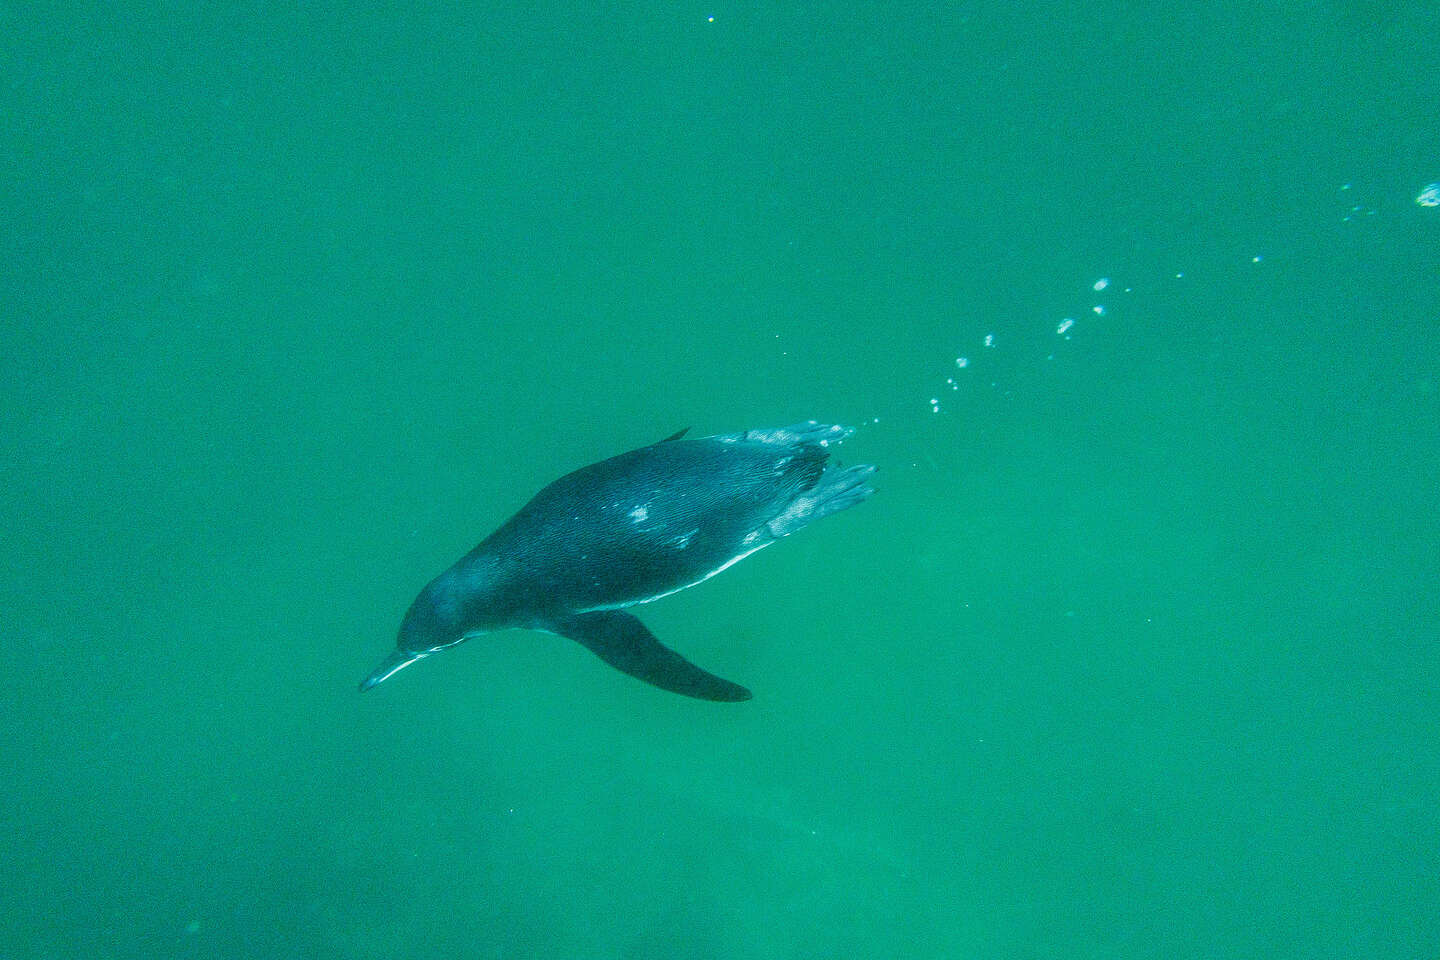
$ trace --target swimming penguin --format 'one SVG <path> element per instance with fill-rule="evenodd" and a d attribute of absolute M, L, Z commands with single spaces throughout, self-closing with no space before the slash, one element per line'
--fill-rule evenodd
<path fill-rule="evenodd" d="M 494 631 L 517 628 L 547 631 L 577 641 L 615 668 L 665 690 L 711 701 L 742 701 L 752 697 L 747 689 L 708 673 L 661 644 L 637 618 L 623 610 L 691 587 L 798 529 L 870 497 L 873 465 L 842 468 L 828 463 L 830 446 L 850 436 L 852 428 L 809 423 L 687 440 L 684 430 L 662 441 L 577 470 L 547 485 L 521 510 L 420 592 L 400 626 L 396 649 L 359 686 L 367 691 L 412 663 L 471 638 Z"/>

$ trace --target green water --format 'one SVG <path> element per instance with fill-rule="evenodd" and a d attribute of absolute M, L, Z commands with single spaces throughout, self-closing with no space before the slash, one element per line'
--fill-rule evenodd
<path fill-rule="evenodd" d="M 5 670 L 0 682 L 0 955 L 10 958 L 1174 958 L 1420 958 L 1440 956 L 1440 216 L 1415 198 L 1440 175 L 1440 39 L 1430 4 L 1128 4 L 602 5 L 544 13 L 511 5 L 5 4 L 0 10 L 0 532 Z M 748 704 L 699 703 L 642 686 L 556 636 L 515 631 L 468 643 L 358 695 L 417 589 L 558 474 L 689 426 L 702 435 L 815 418 L 858 425 L 841 456 L 880 465 L 875 498 L 643 612 L 660 638 L 756 694 Z"/>

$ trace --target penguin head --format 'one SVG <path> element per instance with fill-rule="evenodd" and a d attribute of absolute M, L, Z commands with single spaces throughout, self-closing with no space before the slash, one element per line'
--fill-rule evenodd
<path fill-rule="evenodd" d="M 462 628 L 460 605 L 456 602 L 453 592 L 446 589 L 440 577 L 421 591 L 406 613 L 397 637 L 397 649 L 418 659 L 462 642 L 466 637 L 466 631 Z"/>
<path fill-rule="evenodd" d="M 407 612 L 400 628 L 395 649 L 359 686 L 362 692 L 372 688 L 414 662 L 462 642 L 477 632 L 462 628 L 462 612 L 443 576 L 431 583 L 419 594 Z"/>

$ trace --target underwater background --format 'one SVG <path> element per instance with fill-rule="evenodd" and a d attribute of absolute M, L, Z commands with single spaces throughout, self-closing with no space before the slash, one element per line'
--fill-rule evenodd
<path fill-rule="evenodd" d="M 1440 200 L 1440 37 L 1431 3 L 946 4 L 4 4 L 0 11 L 0 323 L 1 805 L 0 957 L 29 958 L 1440 957 Z M 741 705 L 692 701 L 639 684 L 562 638 L 516 630 L 469 642 L 358 695 L 416 591 L 559 474 L 690 427 L 697 437 L 812 418 L 859 428 L 836 455 L 879 465 L 873 499 L 642 612 L 649 627 L 680 652 L 756 694 Z"/>

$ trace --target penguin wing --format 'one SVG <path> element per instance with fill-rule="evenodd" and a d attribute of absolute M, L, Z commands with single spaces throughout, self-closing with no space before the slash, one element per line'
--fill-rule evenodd
<path fill-rule="evenodd" d="M 634 677 L 665 690 L 703 700 L 733 702 L 752 699 L 750 690 L 705 671 L 663 645 L 635 616 L 617 610 L 585 613 L 551 620 L 536 626 L 580 643 L 611 666 Z"/>

